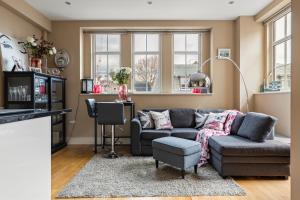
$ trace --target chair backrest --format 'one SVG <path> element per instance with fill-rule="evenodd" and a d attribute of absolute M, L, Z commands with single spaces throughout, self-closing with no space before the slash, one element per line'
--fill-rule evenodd
<path fill-rule="evenodd" d="M 96 113 L 95 104 L 96 103 L 95 99 L 86 99 L 85 101 L 87 106 L 87 110 L 89 117 L 94 118 L 96 117 Z"/>
<path fill-rule="evenodd" d="M 124 108 L 124 104 L 123 103 L 109 102 L 103 102 L 99 103 L 96 103 L 96 112 L 98 113 L 97 116 L 97 120 L 98 124 L 111 125 L 120 125 L 125 124 Z"/>

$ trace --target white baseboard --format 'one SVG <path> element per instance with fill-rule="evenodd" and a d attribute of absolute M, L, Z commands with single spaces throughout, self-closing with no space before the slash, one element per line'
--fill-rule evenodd
<path fill-rule="evenodd" d="M 94 137 L 71 137 L 69 141 L 68 140 L 68 144 L 73 145 L 90 145 L 94 144 Z M 120 138 L 118 143 L 116 144 L 126 144 L 126 145 L 130 144 L 130 139 L 128 138 Z M 106 140 L 106 144 L 110 144 L 110 140 L 108 137 Z M 101 139 L 99 139 L 98 142 L 98 144 L 101 144 Z"/>

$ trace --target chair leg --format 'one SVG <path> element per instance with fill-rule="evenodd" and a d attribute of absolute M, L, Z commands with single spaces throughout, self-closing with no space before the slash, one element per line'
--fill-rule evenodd
<path fill-rule="evenodd" d="M 102 125 L 102 132 L 103 130 L 102 139 L 102 149 L 106 148 L 105 147 L 105 133 L 106 133 L 105 129 L 105 125 Z"/>
<path fill-rule="evenodd" d="M 156 166 L 157 169 L 159 166 L 159 161 L 157 160 L 155 160 Z"/>
<path fill-rule="evenodd" d="M 114 143 L 115 137 L 114 139 L 115 133 L 115 127 L 116 126 L 112 125 L 112 129 L 111 140 L 111 152 L 107 155 L 105 156 L 108 158 L 115 159 L 113 158 L 118 158 L 117 152 L 116 154 L 114 147 L 116 146 L 114 146 L 115 142 Z"/>
<path fill-rule="evenodd" d="M 97 151 L 97 121 L 95 117 L 94 131 L 95 132 L 94 135 L 95 133 L 95 137 L 94 140 L 95 138 L 94 145 L 94 151 L 96 155 Z"/>

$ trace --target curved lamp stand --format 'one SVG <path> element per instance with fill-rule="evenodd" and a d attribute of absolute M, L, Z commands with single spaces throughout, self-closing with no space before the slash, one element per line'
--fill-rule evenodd
<path fill-rule="evenodd" d="M 236 62 L 230 58 L 227 57 L 217 56 L 216 55 L 215 59 L 226 60 L 230 61 L 235 67 L 239 72 L 240 76 L 241 76 L 245 91 L 246 95 L 246 98 L 247 102 L 246 100 L 247 105 L 246 106 L 247 112 L 249 112 L 249 97 L 248 90 L 245 80 L 244 76 L 240 69 L 240 68 Z M 213 57 L 209 58 L 202 63 L 201 67 L 211 61 Z"/>

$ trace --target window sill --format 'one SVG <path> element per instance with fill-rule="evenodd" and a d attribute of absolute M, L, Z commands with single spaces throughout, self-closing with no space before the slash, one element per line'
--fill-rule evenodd
<path fill-rule="evenodd" d="M 276 94 L 289 94 L 292 92 L 290 91 L 275 91 L 273 92 L 262 92 L 254 93 L 254 95 L 261 95 Z"/>
<path fill-rule="evenodd" d="M 211 96 L 214 94 L 212 93 L 129 93 L 130 96 Z M 92 93 L 88 94 L 80 94 L 80 96 L 116 96 L 119 94 L 111 93 L 103 93 L 101 94 Z"/>

